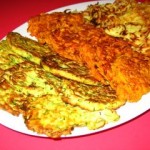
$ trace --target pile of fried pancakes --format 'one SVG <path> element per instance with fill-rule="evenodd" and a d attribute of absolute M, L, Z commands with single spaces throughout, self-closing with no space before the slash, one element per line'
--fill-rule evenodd
<path fill-rule="evenodd" d="M 117 114 L 116 110 L 128 102 L 136 102 L 140 100 L 144 94 L 147 94 L 150 90 L 150 23 L 149 19 L 150 13 L 150 3 L 138 3 L 133 0 L 117 0 L 113 3 L 109 4 L 101 4 L 97 3 L 89 6 L 83 11 L 69 11 L 49 13 L 43 13 L 29 19 L 27 32 L 32 36 L 36 37 L 37 41 L 31 39 L 23 36 L 19 33 L 13 32 L 8 33 L 6 39 L 0 42 L 0 108 L 7 111 L 16 116 L 21 115 L 23 116 L 27 128 L 40 134 L 44 134 L 49 137 L 56 138 L 70 134 L 75 127 L 87 127 L 91 130 L 96 130 L 111 122 L 117 121 L 121 117 Z"/>

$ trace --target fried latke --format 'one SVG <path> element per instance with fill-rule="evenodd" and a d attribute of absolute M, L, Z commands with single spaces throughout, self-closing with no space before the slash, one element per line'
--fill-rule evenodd
<path fill-rule="evenodd" d="M 72 107 L 71 105 L 67 104 L 62 101 L 60 96 L 56 97 L 53 95 L 45 95 L 47 96 L 39 97 L 37 98 L 33 100 L 33 99 L 30 100 L 30 104 L 29 102 L 26 107 L 26 111 L 24 116 L 26 125 L 29 129 L 38 133 L 39 134 L 44 134 L 48 136 L 53 138 L 57 138 L 70 134 L 74 127 L 87 127 L 91 130 L 94 130 L 104 126 L 107 123 L 118 120 L 119 118 L 115 111 L 108 110 L 104 110 L 100 112 L 94 111 L 96 112 L 90 112 L 82 109 L 78 107 Z"/>
<path fill-rule="evenodd" d="M 12 48 L 11 48 L 6 40 L 2 40 L 0 43 L 0 68 L 4 70 L 8 69 L 12 67 L 16 64 L 23 62 L 25 60 L 20 56 L 16 54 L 16 53 L 12 51 Z"/>
<path fill-rule="evenodd" d="M 113 76 L 112 83 L 113 85 L 118 91 L 115 92 L 120 93 L 120 99 L 127 97 L 128 100 L 132 102 L 141 98 L 141 96 L 149 92 L 150 90 L 150 58 L 143 55 L 135 52 L 132 56 L 125 55 L 118 57 L 112 65 L 112 70 Z M 130 94 L 130 95 L 128 94 L 129 92 Z M 133 98 L 134 96 L 134 100 Z M 123 87 L 125 88 L 122 88 Z"/>
<path fill-rule="evenodd" d="M 149 55 L 150 51 L 150 3 L 146 2 L 139 3 L 135 0 L 116 0 L 112 3 L 101 5 L 98 3 L 94 5 L 89 5 L 87 9 L 83 12 L 84 14 L 85 19 L 96 25 L 97 27 L 101 27 L 104 28 L 105 32 L 110 35 L 116 37 L 120 37 L 127 41 L 129 41 L 134 49 L 135 50 L 143 53 Z"/>
<path fill-rule="evenodd" d="M 118 99 L 114 90 L 109 86 L 92 86 L 76 82 L 72 80 L 68 80 L 64 78 L 59 78 L 55 76 L 48 72 L 46 72 L 41 68 L 37 65 L 30 62 L 24 62 L 22 63 L 17 65 L 12 68 L 8 69 L 3 76 L 18 92 L 21 92 L 26 95 L 31 95 L 36 97 L 48 94 L 56 95 L 62 95 L 62 100 L 74 106 L 79 106 L 84 109 L 90 110 L 91 111 L 107 109 L 116 109 L 120 107 L 125 104 L 125 100 L 118 100 Z"/>
<path fill-rule="evenodd" d="M 30 39 L 26 37 L 21 36 L 19 33 L 11 32 L 7 35 L 7 40 L 10 46 L 13 50 L 16 53 L 22 57 L 26 58 L 26 59 L 35 63 L 42 66 L 46 71 L 48 71 L 57 76 L 62 77 L 73 80 L 83 83 L 91 85 L 98 85 L 102 84 L 100 82 L 96 80 L 89 74 L 89 70 L 88 69 L 85 65 L 81 64 L 78 63 L 69 59 L 64 58 L 59 55 L 54 51 L 51 50 L 48 46 L 41 44 L 36 41 Z"/>
<path fill-rule="evenodd" d="M 5 73 L 3 76 L 14 88 L 17 91 L 27 96 L 32 96 L 36 97 L 48 94 L 53 94 L 58 95 L 58 89 L 57 90 L 55 86 L 56 84 L 58 88 L 58 83 L 61 80 L 52 75 L 45 72 L 42 68 L 35 64 L 31 62 L 25 61 L 25 62 L 18 64 L 11 68 L 5 71 Z M 56 81 L 57 81 L 55 84 L 53 83 Z"/>
<path fill-rule="evenodd" d="M 61 136 L 70 134 L 74 127 L 87 127 L 91 130 L 94 130 L 104 126 L 106 124 L 113 121 L 118 121 L 119 117 L 115 110 L 107 109 L 101 107 L 102 103 L 90 102 L 89 109 L 93 107 L 92 111 L 89 111 L 77 106 L 73 106 L 64 102 L 63 99 L 68 99 L 68 102 L 72 100 L 82 100 L 82 106 L 86 105 L 86 101 L 92 97 L 91 93 L 86 93 L 80 83 L 61 78 L 56 77 L 49 73 L 45 71 L 37 65 L 30 62 L 25 61 L 25 62 L 18 64 L 11 68 L 1 72 L 2 79 L 0 91 L 1 91 L 0 108 L 4 109 L 13 114 L 16 115 L 22 114 L 25 120 L 25 123 L 29 129 L 36 132 L 40 134 L 44 134 L 48 136 L 53 138 L 57 138 Z M 94 92 L 93 86 L 85 85 L 89 87 L 89 92 Z M 100 106 L 102 110 L 100 111 L 95 111 L 97 106 Z M 75 92 L 76 89 L 80 91 Z M 104 104 L 103 106 L 108 107 Z"/>
<path fill-rule="evenodd" d="M 92 76 L 104 83 L 105 83 L 105 72 L 110 69 L 110 63 L 112 63 L 117 55 L 120 55 L 126 52 L 127 53 L 131 51 L 130 47 L 127 42 L 125 42 L 122 40 L 117 39 L 105 34 L 105 33 L 102 28 L 97 28 L 94 26 L 88 23 L 86 24 L 82 14 L 80 13 L 75 13 L 55 12 L 57 13 L 47 14 L 42 14 L 34 17 L 29 20 L 29 23 L 28 32 L 30 32 L 32 36 L 35 36 L 39 41 L 40 42 L 46 43 L 55 51 L 60 55 L 69 59 L 77 61 L 79 63 L 83 63 L 87 65 L 91 72 Z M 96 54 L 97 50 L 95 49 L 99 49 L 98 51 L 101 58 L 101 61 L 99 62 L 99 55 L 97 58 Z M 103 65 L 102 69 L 94 63 L 96 62 L 100 63 Z M 101 69 L 101 71 L 98 71 L 97 68 Z"/>
<path fill-rule="evenodd" d="M 2 40 L 0 43 L 0 109 L 2 109 L 9 112 L 10 113 L 17 116 L 24 111 L 23 108 L 24 107 L 23 105 L 26 100 L 26 96 L 19 92 L 15 91 L 15 90 L 11 84 L 4 78 L 5 71 L 6 71 L 14 66 L 19 63 L 23 62 L 25 60 L 22 57 L 13 52 L 11 48 L 6 40 Z"/>
<path fill-rule="evenodd" d="M 117 95 L 120 100 L 127 100 L 131 102 L 139 100 L 145 93 L 149 92 L 150 88 L 150 79 L 149 81 L 150 73 L 150 69 L 149 67 L 150 63 L 149 58 L 140 53 L 134 51 L 131 47 L 132 45 L 126 41 L 122 39 L 113 37 L 106 34 L 102 28 L 98 28 L 91 24 L 86 22 L 83 17 L 81 13 L 73 13 L 57 12 L 59 13 L 45 14 L 39 15 L 34 17 L 29 20 L 28 32 L 30 32 L 32 36 L 34 36 L 41 42 L 46 43 L 54 50 L 62 56 L 76 61 L 84 63 L 90 70 L 90 73 L 98 80 L 104 83 L 103 81 L 109 81 L 109 83 L 116 92 Z M 123 56 L 131 59 L 136 57 L 136 61 L 131 61 L 130 65 L 132 68 L 125 64 L 129 62 L 126 58 L 122 63 L 116 63 L 119 58 L 123 58 Z M 142 63 L 147 64 L 143 66 L 146 68 L 140 67 L 140 71 L 138 66 Z M 121 64 L 124 68 L 125 72 L 119 69 Z M 132 75 L 126 72 L 130 72 L 131 69 L 136 71 L 132 71 Z M 139 84 L 138 81 L 144 81 Z M 139 88 L 136 91 L 134 87 Z M 140 75 L 135 75 L 140 72 Z M 134 81 L 132 80 L 134 76 Z M 121 91 L 119 90 L 121 86 Z"/>
<path fill-rule="evenodd" d="M 2 77 L 1 76 L 0 83 L 0 109 L 2 109 L 16 116 L 20 115 L 20 114 L 24 113 L 24 104 L 26 101 L 26 96 L 20 92 L 15 91 L 15 90 L 11 84 L 10 84 Z"/>

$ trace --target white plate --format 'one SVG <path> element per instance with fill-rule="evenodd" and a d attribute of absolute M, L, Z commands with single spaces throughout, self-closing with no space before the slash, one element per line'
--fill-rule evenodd
<path fill-rule="evenodd" d="M 117 112 L 120 116 L 120 120 L 116 122 L 105 125 L 104 127 L 97 130 L 89 130 L 86 128 L 75 128 L 72 133 L 73 134 L 66 136 L 68 137 L 72 137 L 90 134 L 106 130 L 112 128 L 129 121 L 129 120 L 133 119 L 138 116 L 150 109 L 150 93 L 148 94 L 143 96 L 141 100 L 139 102 L 135 103 L 128 103 L 119 109 L 118 108 Z M 45 137 L 45 135 L 40 135 L 32 131 L 28 130 L 24 123 L 22 116 L 16 117 L 5 111 L 1 110 L 0 111 L 0 123 L 5 126 L 13 130 L 30 135 Z M 80 11 L 80 10 L 84 10 L 88 5 L 97 3 L 97 1 L 93 1 L 89 2 L 81 3 L 64 7 L 54 10 L 52 11 L 63 11 L 67 9 L 76 10 L 76 9 Z M 27 32 L 27 23 L 24 23 L 24 24 L 14 30 L 14 32 L 17 32 L 23 35 L 31 38 Z M 114 1 L 112 0 L 109 0 L 105 1 L 99 1 L 100 5 L 101 4 L 108 2 L 112 3 Z M 52 12 L 51 10 L 50 12 Z"/>

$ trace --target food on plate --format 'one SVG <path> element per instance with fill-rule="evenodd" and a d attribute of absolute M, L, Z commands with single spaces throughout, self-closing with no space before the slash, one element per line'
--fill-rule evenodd
<path fill-rule="evenodd" d="M 5 73 L 3 76 L 8 82 L 12 84 L 17 91 L 21 91 L 23 94 L 36 96 L 56 93 L 56 91 L 65 95 L 62 100 L 74 106 L 80 106 L 80 107 L 91 111 L 107 109 L 116 109 L 125 104 L 125 101 L 123 100 L 118 99 L 115 92 L 110 86 L 106 85 L 93 86 L 80 83 L 76 82 L 72 80 L 68 80 L 64 78 L 59 78 L 55 76 L 48 72 L 47 72 L 38 65 L 35 64 L 28 61 L 23 62 L 23 63 L 16 65 L 13 67 L 5 71 Z"/>
<path fill-rule="evenodd" d="M 56 81 L 54 76 L 50 76 L 52 75 L 45 72 L 37 65 L 31 62 L 25 61 L 25 62 L 18 64 L 7 70 L 6 69 L 4 75 L 3 73 L 3 78 L 12 85 L 15 90 L 16 91 L 20 92 L 25 95 L 30 96 L 35 96 L 35 97 L 44 95 L 49 94 L 53 94 L 57 93 L 56 90 L 58 90 L 52 82 L 53 80 Z M 56 82 L 55 84 L 57 84 Z M 52 84 L 49 84 L 50 83 Z"/>
<path fill-rule="evenodd" d="M 53 138 L 57 138 L 71 134 L 76 127 L 83 127 L 92 130 L 98 129 L 112 122 L 118 121 L 120 117 L 116 110 L 128 102 L 137 102 L 142 96 L 150 91 L 150 34 L 149 21 L 150 7 L 149 3 L 138 3 L 133 0 L 116 0 L 114 3 L 101 5 L 97 3 L 93 5 L 89 5 L 85 10 L 79 12 L 67 10 L 63 12 L 43 13 L 33 17 L 29 21 L 27 30 L 31 35 L 36 37 L 38 41 L 25 37 L 16 32 L 9 32 L 5 39 L 0 42 L 0 109 L 7 111 L 13 115 L 17 116 L 21 115 L 27 128 L 39 134 L 45 135 Z"/>
<path fill-rule="evenodd" d="M 82 66 L 73 61 L 70 60 L 62 57 L 47 48 L 45 51 L 45 47 L 35 41 L 22 36 L 17 33 L 9 33 L 7 36 L 7 40 L 13 50 L 20 55 L 24 53 L 23 57 L 24 57 L 29 60 L 33 61 L 35 60 L 39 60 L 37 64 L 42 64 L 43 68 L 47 71 L 51 72 L 56 75 L 62 76 L 66 78 L 72 79 L 75 74 L 79 74 L 77 81 L 82 82 L 86 84 L 79 84 L 81 83 L 74 82 L 70 80 L 63 80 L 62 78 L 62 83 L 66 89 L 71 89 L 67 91 L 67 94 L 74 95 L 76 95 L 70 99 L 66 98 L 63 99 L 65 102 L 75 106 L 77 105 L 85 109 L 91 110 L 99 110 L 107 108 L 112 109 L 116 109 L 125 104 L 126 101 L 122 100 L 119 100 L 116 95 L 116 93 L 109 85 L 105 85 L 101 84 L 100 83 L 93 80 L 91 80 L 82 77 L 82 73 L 86 74 L 86 67 L 83 71 L 84 66 Z M 32 55 L 36 53 L 36 59 L 34 59 L 34 55 Z M 92 84 L 96 86 L 93 86 L 85 85 Z M 79 71 L 82 69 L 82 70 L 81 74 Z M 23 72 L 24 68 L 22 71 L 19 72 Z M 69 67 L 71 68 L 66 68 Z M 70 73 L 67 72 L 69 71 Z M 96 85 L 97 82 L 97 87 Z M 62 86 L 58 87 L 59 88 Z"/>
<path fill-rule="evenodd" d="M 128 43 L 117 39 L 107 35 L 104 33 L 102 28 L 97 28 L 93 25 L 86 23 L 81 13 L 73 13 L 57 12 L 55 13 L 47 14 L 43 14 L 33 17 L 29 20 L 28 32 L 33 36 L 37 38 L 39 42 L 43 43 L 47 43 L 52 50 L 56 51 L 60 55 L 76 61 L 79 63 L 83 63 L 88 66 L 92 75 L 98 80 L 99 80 L 104 83 L 105 79 L 103 71 L 101 71 L 101 72 L 97 70 L 98 66 L 91 61 L 91 56 L 89 56 L 89 51 L 93 49 L 92 55 L 94 55 L 94 60 L 98 62 L 96 55 L 96 50 L 97 48 L 101 48 L 100 45 L 104 47 L 105 49 L 101 55 L 101 59 L 106 59 L 103 64 L 102 70 L 104 67 L 105 69 L 105 73 L 110 67 L 109 62 L 112 60 L 109 60 L 109 59 L 113 59 L 113 55 L 112 51 L 115 47 L 116 53 L 120 53 L 120 55 L 124 52 L 128 52 L 128 48 L 130 51 L 130 47 Z M 110 57 L 109 55 L 108 57 L 108 63 L 107 64 L 107 59 L 103 56 L 104 54 L 109 52 Z M 83 56 L 88 57 L 86 61 L 87 62 L 85 62 L 81 60 Z M 122 47 L 122 51 L 118 51 L 118 47 Z"/>
<path fill-rule="evenodd" d="M 6 70 L 2 75 L 3 79 L 1 82 L 1 95 L 2 97 L 0 101 L 0 105 L 1 109 L 7 110 L 14 115 L 22 114 L 25 120 L 25 122 L 28 128 L 40 134 L 44 134 L 51 137 L 56 138 L 60 137 L 61 135 L 65 135 L 70 134 L 74 127 L 81 126 L 87 127 L 92 130 L 99 128 L 110 122 L 119 120 L 119 116 L 114 109 L 106 109 L 104 108 L 100 111 L 96 111 L 96 109 L 89 111 L 81 108 L 77 106 L 73 106 L 69 104 L 64 102 L 63 99 L 74 100 L 78 99 L 79 100 L 86 100 L 90 99 L 91 94 L 85 93 L 80 93 L 80 95 L 75 95 L 78 94 L 73 91 L 76 86 L 82 91 L 82 86 L 79 86 L 79 83 L 65 79 L 54 76 L 50 73 L 45 71 L 38 65 L 31 62 L 25 61 L 10 68 Z M 92 107 L 96 107 L 100 104 L 93 103 L 93 105 L 89 102 Z M 104 107 L 108 107 L 106 106 L 103 104 Z"/>
<path fill-rule="evenodd" d="M 78 63 L 72 60 L 62 57 L 55 52 L 53 51 L 46 45 L 41 44 L 36 41 L 23 36 L 18 33 L 12 32 L 10 32 L 7 36 L 7 40 L 10 46 L 14 52 L 22 57 L 26 58 L 26 59 L 35 63 L 39 65 L 42 65 L 45 70 L 50 72 L 55 75 L 80 82 L 83 83 L 91 85 L 100 85 L 101 83 L 94 79 L 95 78 L 91 76 L 90 77 L 88 68 L 84 65 Z"/>
<path fill-rule="evenodd" d="M 24 61 L 24 59 L 20 56 L 15 53 L 15 51 L 14 53 L 6 40 L 4 40 L 0 42 L 0 69 L 5 70 L 12 67 L 13 66 L 18 63 L 20 63 Z"/>
<path fill-rule="evenodd" d="M 23 110 L 24 104 L 26 100 L 26 96 L 23 94 L 19 92 L 15 91 L 15 90 L 9 82 L 7 82 L 1 75 L 0 80 L 0 109 L 2 109 L 9 112 L 10 113 L 16 116 L 17 116 L 23 113 Z"/>
<path fill-rule="evenodd" d="M 128 42 L 120 38 L 113 37 L 105 33 L 104 28 L 98 28 L 94 25 L 86 21 L 83 16 L 83 13 L 59 12 L 55 12 L 50 14 L 47 13 L 38 15 L 31 18 L 28 23 L 28 31 L 31 35 L 36 37 L 39 42 L 48 44 L 50 48 L 56 52 L 63 57 L 74 60 L 79 63 L 85 64 L 89 68 L 91 75 L 101 82 L 105 84 L 104 81 L 108 81 L 111 86 L 116 92 L 119 99 L 131 102 L 135 102 L 141 99 L 142 96 L 150 91 L 150 59 L 145 55 L 135 51 L 131 47 L 132 45 Z"/>
<path fill-rule="evenodd" d="M 4 40 L 0 42 L 0 109 L 3 109 L 17 116 L 18 115 L 23 112 L 22 111 L 23 104 L 25 100 L 25 95 L 14 90 L 11 84 L 4 79 L 6 78 L 3 77 L 5 73 L 5 71 L 22 62 L 24 62 L 24 59 L 20 56 L 13 52 L 11 48 L 6 40 Z"/>
<path fill-rule="evenodd" d="M 12 114 L 17 116 L 21 114 L 23 115 L 26 124 L 28 128 L 40 134 L 44 134 L 53 138 L 57 138 L 63 135 L 70 134 L 74 127 L 81 126 L 86 126 L 92 130 L 97 129 L 112 121 L 117 121 L 119 118 L 119 116 L 114 109 L 116 109 L 121 106 L 124 105 L 125 101 L 119 101 L 116 96 L 114 90 L 109 86 L 102 86 L 102 84 L 98 86 L 94 85 L 94 86 L 76 82 L 72 80 L 68 80 L 65 78 L 60 78 L 55 76 L 50 73 L 45 71 L 41 66 L 26 59 L 27 57 L 22 56 L 17 54 L 17 50 L 9 43 L 8 45 L 8 37 L 7 40 L 1 41 L 0 45 L 6 44 L 2 47 L 6 55 L 2 55 L 4 59 L 9 60 L 8 54 L 12 53 L 15 57 L 13 65 L 5 67 L 5 70 L 1 69 L 0 72 L 0 81 L 1 83 L 0 88 L 1 94 L 0 105 L 0 109 L 6 110 Z M 34 45 L 34 51 L 39 48 L 43 49 L 43 46 L 40 47 L 36 41 Z M 22 44 L 17 45 L 21 48 L 25 47 L 22 40 Z M 26 41 L 27 43 L 32 41 L 34 44 L 34 41 L 28 39 Z M 25 45 L 31 50 L 33 46 Z M 64 119 L 64 124 L 60 126 L 60 121 L 61 123 Z M 54 124 L 52 124 L 51 120 L 56 120 Z M 1 65 L 3 66 L 5 64 L 5 60 Z M 42 53 L 36 53 L 40 55 Z"/>
<path fill-rule="evenodd" d="M 115 0 L 115 2 L 113 3 L 105 4 L 101 5 L 98 3 L 94 5 L 89 5 L 87 9 L 84 11 L 84 15 L 85 19 L 91 22 L 97 26 L 97 27 L 101 27 L 104 28 L 105 32 L 110 35 L 116 37 L 120 37 L 127 41 L 131 42 L 133 49 L 137 51 L 141 52 L 145 54 L 150 55 L 150 2 L 144 3 L 139 3 L 135 0 Z"/>
<path fill-rule="evenodd" d="M 48 136 L 53 138 L 57 138 L 70 134 L 74 128 L 75 127 L 87 127 L 91 130 L 94 130 L 104 126 L 106 124 L 111 122 L 116 121 L 120 118 L 119 117 L 115 111 L 111 110 L 96 111 L 92 112 L 82 109 L 76 106 L 72 107 L 72 106 L 63 102 L 61 98 L 61 95 L 56 96 L 52 95 L 47 95 L 40 97 L 29 100 L 30 102 L 26 105 L 26 109 L 24 117 L 25 118 L 25 122 L 27 126 L 30 130 L 34 131 L 40 134 L 44 134 Z"/>

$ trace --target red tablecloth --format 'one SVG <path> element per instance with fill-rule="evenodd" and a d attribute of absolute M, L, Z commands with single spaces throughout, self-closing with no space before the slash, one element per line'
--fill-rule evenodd
<path fill-rule="evenodd" d="M 81 137 L 71 138 L 67 138 L 59 140 L 55 140 L 48 138 L 41 138 L 22 134 L 7 128 L 0 124 L 0 150 L 32 150 L 61 150 L 59 149 L 68 150 L 74 149 L 79 150 L 150 150 L 150 121 L 149 122 L 150 117 L 150 113 L 149 111 L 131 121 L 120 126 L 106 131 L 91 135 Z M 39 14 L 39 13 L 49 11 L 53 9 L 67 5 L 88 1 L 86 0 L 4 0 L 0 2 L 0 39 L 4 37 L 7 33 L 25 22 L 32 16 Z"/>

